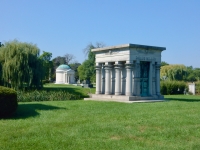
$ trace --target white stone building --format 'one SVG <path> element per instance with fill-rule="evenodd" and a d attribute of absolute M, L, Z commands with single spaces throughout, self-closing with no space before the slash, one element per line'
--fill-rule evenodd
<path fill-rule="evenodd" d="M 55 84 L 74 84 L 75 82 L 75 77 L 74 79 L 75 72 L 67 65 L 63 64 L 59 66 L 56 70 L 56 80 Z"/>
<path fill-rule="evenodd" d="M 93 49 L 91 50 L 95 53 L 96 61 L 96 94 L 92 94 L 91 98 L 87 98 L 84 100 L 110 100 L 123 101 L 146 100 L 161 100 L 165 98 L 160 94 L 160 72 L 161 56 L 161 52 L 167 48 L 163 47 L 149 46 L 144 45 L 130 44 L 125 44 L 123 45 L 108 47 Z"/>

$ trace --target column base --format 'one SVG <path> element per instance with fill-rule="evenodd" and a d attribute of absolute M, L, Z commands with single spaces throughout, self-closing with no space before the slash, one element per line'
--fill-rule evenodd
<path fill-rule="evenodd" d="M 127 92 L 126 95 L 127 96 L 132 96 L 132 93 Z"/>
<path fill-rule="evenodd" d="M 100 91 L 96 91 L 95 94 L 101 94 L 101 92 Z"/>
<path fill-rule="evenodd" d="M 111 95 L 111 93 L 105 92 L 105 95 Z"/>
<path fill-rule="evenodd" d="M 123 93 L 119 92 L 115 92 L 115 95 L 121 95 Z"/>
<path fill-rule="evenodd" d="M 88 98 L 84 98 L 84 100 L 92 100 L 107 101 L 125 102 L 152 102 L 165 101 L 163 97 L 159 96 L 160 97 L 156 96 L 155 97 L 153 96 L 142 97 L 140 96 L 134 96 L 118 95 L 111 95 L 97 94 L 99 95 L 95 94 L 91 94 L 90 96 L 92 97 Z"/>

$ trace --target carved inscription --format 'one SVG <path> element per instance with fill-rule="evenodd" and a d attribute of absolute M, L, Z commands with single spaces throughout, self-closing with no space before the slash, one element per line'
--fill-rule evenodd
<path fill-rule="evenodd" d="M 141 62 L 141 60 L 146 61 L 152 61 L 157 59 L 153 57 L 144 57 L 136 56 L 136 60 L 140 60 Z"/>
<path fill-rule="evenodd" d="M 109 50 L 106 54 L 105 52 L 105 55 L 111 55 L 119 53 L 118 51 L 113 51 Z"/>
<path fill-rule="evenodd" d="M 147 54 L 154 54 L 154 52 L 149 50 L 144 50 L 138 49 L 136 50 L 138 53 Z"/>

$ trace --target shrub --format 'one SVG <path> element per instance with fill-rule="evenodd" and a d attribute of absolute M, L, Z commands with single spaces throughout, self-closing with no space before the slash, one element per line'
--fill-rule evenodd
<path fill-rule="evenodd" d="M 15 90 L 11 89 L 6 87 L 0 86 L 0 117 L 2 118 L 11 116 L 16 110 L 18 105 L 17 100 L 17 94 Z"/>
<path fill-rule="evenodd" d="M 186 89 L 186 83 L 182 81 L 161 81 L 161 85 L 160 83 L 161 89 L 161 94 L 166 95 L 182 94 L 183 94 L 185 89 Z"/>
<path fill-rule="evenodd" d="M 196 91 L 195 90 L 196 94 L 200 95 L 200 81 L 199 81 L 195 83 L 195 89 Z"/>
<path fill-rule="evenodd" d="M 23 102 L 40 101 L 54 101 L 71 100 L 75 100 L 80 99 L 80 95 L 76 95 L 65 91 L 60 90 L 54 91 L 37 90 L 36 90 L 34 91 L 17 91 L 17 98 L 18 102 Z"/>

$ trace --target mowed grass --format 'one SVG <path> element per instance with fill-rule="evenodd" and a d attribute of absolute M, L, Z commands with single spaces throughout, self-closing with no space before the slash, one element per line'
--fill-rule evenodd
<path fill-rule="evenodd" d="M 103 102 L 76 100 L 77 101 L 57 101 L 20 103 L 17 112 L 13 118 L 0 120 L 0 149 L 5 150 L 27 150 L 31 149 L 66 150 L 70 149 L 81 150 L 111 150 L 120 150 L 125 149 L 129 150 L 136 149 L 170 149 L 168 150 L 177 149 L 193 149 L 200 150 L 200 96 L 194 96 L 182 95 L 180 96 L 165 96 L 165 98 L 169 100 L 167 102 L 147 103 L 132 103 L 132 104 L 113 102 Z"/>
<path fill-rule="evenodd" d="M 87 95 L 90 93 L 95 93 L 95 88 L 84 88 L 80 86 L 71 85 L 65 84 L 55 84 L 49 83 L 51 84 L 45 84 L 44 86 L 44 90 L 49 91 L 64 91 L 75 94 L 80 96 L 81 98 L 82 99 L 86 97 L 90 97 Z"/>

